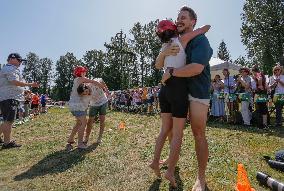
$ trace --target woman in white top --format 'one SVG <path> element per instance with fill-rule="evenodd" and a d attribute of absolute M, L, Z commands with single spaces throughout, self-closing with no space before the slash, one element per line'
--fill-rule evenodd
<path fill-rule="evenodd" d="M 75 77 L 70 97 L 69 104 L 69 108 L 72 114 L 76 119 L 76 123 L 72 130 L 72 131 L 68 139 L 68 143 L 66 146 L 66 150 L 70 150 L 74 148 L 73 147 L 72 144 L 75 143 L 74 138 L 77 133 L 78 133 L 78 148 L 81 149 L 86 149 L 87 145 L 83 143 L 83 139 L 86 123 L 87 125 L 87 121 L 86 117 L 87 113 L 86 111 L 88 107 L 90 99 L 90 96 L 86 96 L 90 94 L 90 90 L 87 87 L 81 91 L 79 96 L 78 88 L 81 84 L 86 83 L 92 83 L 97 86 L 103 89 L 104 87 L 102 84 L 96 81 L 86 78 L 87 69 L 81 66 L 79 66 L 74 69 L 74 73 Z"/>
<path fill-rule="evenodd" d="M 269 82 L 269 86 L 273 94 L 284 94 L 284 75 L 282 75 L 282 68 L 280 65 L 276 65 L 273 69 L 273 76 L 270 77 Z M 283 103 L 279 102 L 276 101 L 275 105 L 276 113 L 276 122 L 275 126 L 277 127 L 281 127 L 282 125 L 282 115 Z"/>

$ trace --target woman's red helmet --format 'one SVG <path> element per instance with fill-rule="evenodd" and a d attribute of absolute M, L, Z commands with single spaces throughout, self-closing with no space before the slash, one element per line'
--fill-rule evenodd
<path fill-rule="evenodd" d="M 82 73 L 87 72 L 87 68 L 86 68 L 82 66 L 78 66 L 74 69 L 73 73 L 75 77 L 81 77 L 82 75 Z"/>
<path fill-rule="evenodd" d="M 177 29 L 177 27 L 173 21 L 169 20 L 162 20 L 158 23 L 156 31 L 158 33 L 162 33 L 167 30 L 176 31 Z"/>
<path fill-rule="evenodd" d="M 159 38 L 160 39 L 162 43 L 167 43 L 169 42 L 171 38 L 175 37 L 177 34 L 177 27 L 174 22 L 173 22 L 170 20 L 163 20 L 159 22 L 156 29 L 156 33 Z"/>

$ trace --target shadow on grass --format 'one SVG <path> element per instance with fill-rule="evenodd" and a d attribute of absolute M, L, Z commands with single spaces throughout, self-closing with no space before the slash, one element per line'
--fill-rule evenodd
<path fill-rule="evenodd" d="M 208 121 L 207 124 L 207 126 L 214 128 L 219 128 L 226 129 L 235 130 L 252 133 L 263 134 L 267 135 L 268 136 L 273 136 L 277 137 L 284 138 L 284 129 L 283 127 L 279 128 L 272 127 L 265 129 L 260 129 L 256 127 L 252 126 L 250 127 L 246 127 L 242 125 L 235 125 L 224 122 L 216 122 Z"/>
<path fill-rule="evenodd" d="M 179 173 L 179 167 L 176 167 L 175 170 L 175 178 L 177 185 L 177 186 L 178 187 L 174 188 L 170 186 L 169 187 L 169 191 L 183 191 L 183 186 L 184 186 L 180 176 Z M 160 189 L 160 185 L 162 180 L 160 179 L 156 179 L 149 188 L 148 191 L 159 191 Z M 168 167 L 165 167 L 161 169 L 165 169 Z"/>
<path fill-rule="evenodd" d="M 14 177 L 15 182 L 16 181 L 20 181 L 26 179 L 31 179 L 35 178 L 39 176 L 43 176 L 47 174 L 52 174 L 59 173 L 63 172 L 76 165 L 85 159 L 85 155 L 93 151 L 97 148 L 98 144 L 92 144 L 85 150 L 80 150 L 76 149 L 70 152 L 68 152 L 64 150 L 57 151 L 48 155 L 43 159 L 33 166 L 28 170 Z"/>

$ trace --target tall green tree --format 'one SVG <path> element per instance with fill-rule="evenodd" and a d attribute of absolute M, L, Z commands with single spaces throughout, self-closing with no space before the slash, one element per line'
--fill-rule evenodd
<path fill-rule="evenodd" d="M 157 70 L 155 67 L 155 62 L 158 55 L 162 46 L 162 44 L 156 34 L 156 28 L 159 21 L 160 20 L 154 20 L 156 21 L 152 21 L 147 24 L 146 25 L 146 35 L 148 48 L 147 55 L 148 58 L 150 63 L 151 63 L 150 68 L 150 78 L 146 81 L 148 86 L 155 86 L 160 83 L 160 82 L 162 75 L 162 70 Z"/>
<path fill-rule="evenodd" d="M 138 74 L 136 78 L 139 82 L 139 86 L 150 86 L 157 85 L 161 78 L 161 71 L 156 70 L 154 66 L 155 64 L 155 60 L 159 53 L 161 47 L 161 43 L 156 34 L 156 28 L 158 21 L 159 20 L 152 21 L 147 24 L 143 25 L 139 22 L 135 23 L 129 33 L 134 37 L 130 40 L 132 48 L 137 56 L 137 60 L 135 70 L 136 68 L 135 74 Z"/>
<path fill-rule="evenodd" d="M 23 77 L 25 80 L 25 81 L 30 83 L 33 82 L 40 82 L 41 78 L 42 78 L 41 73 L 41 69 L 40 71 L 41 66 L 40 64 L 40 60 L 39 56 L 34 53 L 31 52 L 27 54 L 27 60 L 25 63 L 25 65 L 23 71 Z M 35 92 L 35 91 L 38 92 L 38 88 L 31 88 L 31 90 Z"/>
<path fill-rule="evenodd" d="M 242 41 L 246 47 L 248 52 L 248 56 L 253 62 L 257 63 L 262 66 L 266 73 L 271 73 L 271 69 L 275 63 L 279 61 L 279 59 L 283 53 L 284 47 L 284 5 L 282 0 L 246 0 L 246 1 L 243 7 L 242 20 L 241 35 Z"/>
<path fill-rule="evenodd" d="M 145 84 L 145 78 L 147 78 L 150 65 L 148 61 L 147 60 L 147 54 L 148 48 L 147 43 L 147 39 L 145 31 L 145 26 L 142 26 L 141 23 L 138 22 L 134 24 L 134 25 L 130 31 L 130 34 L 133 35 L 133 39 L 131 40 L 130 41 L 132 45 L 132 47 L 134 51 L 137 56 L 137 60 L 135 70 L 136 68 L 136 71 L 133 71 L 138 74 L 136 78 L 136 80 L 138 80 L 140 86 L 144 86 Z"/>
<path fill-rule="evenodd" d="M 225 61 L 232 62 L 230 54 L 228 50 L 225 42 L 224 41 L 223 39 L 222 42 L 220 44 L 218 48 L 217 57 L 220 58 L 220 59 Z"/>
<path fill-rule="evenodd" d="M 105 76 L 105 68 L 107 64 L 106 61 L 106 55 L 103 51 L 99 50 L 89 50 L 91 51 L 87 51 L 83 57 L 84 65 L 88 68 L 88 72 L 87 76 L 90 78 L 104 78 Z"/>
<path fill-rule="evenodd" d="M 39 70 L 41 78 L 39 80 L 40 87 L 39 88 L 39 92 L 44 94 L 45 93 L 49 93 L 50 89 L 50 87 L 53 75 L 52 74 L 52 65 L 53 63 L 51 59 L 47 58 L 43 58 L 39 60 Z"/>
<path fill-rule="evenodd" d="M 247 67 L 251 68 L 252 67 L 256 64 L 248 60 L 244 57 L 243 56 L 239 56 L 233 63 L 240 66 Z"/>
<path fill-rule="evenodd" d="M 56 100 L 68 101 L 70 97 L 70 95 L 72 88 L 74 79 L 73 72 L 74 68 L 79 65 L 83 65 L 83 62 L 75 57 L 73 53 L 71 53 L 67 52 L 66 55 L 60 57 L 60 59 L 56 62 L 55 85 L 53 92 L 54 90 L 54 95 Z"/>
<path fill-rule="evenodd" d="M 120 89 L 126 89 L 130 88 L 130 81 L 131 79 L 129 75 L 129 71 L 131 67 L 131 61 L 130 57 L 134 56 L 133 55 L 133 52 L 129 46 L 128 42 L 128 39 L 126 35 L 123 31 L 118 32 L 115 36 L 111 38 L 111 42 L 109 43 L 105 43 L 105 47 L 107 48 L 106 58 L 107 62 L 106 75 L 107 79 L 105 79 L 105 80 L 110 88 L 115 90 Z"/>

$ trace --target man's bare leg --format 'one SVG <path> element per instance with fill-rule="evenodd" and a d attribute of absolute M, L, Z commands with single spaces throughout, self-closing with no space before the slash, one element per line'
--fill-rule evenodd
<path fill-rule="evenodd" d="M 6 144 L 10 143 L 11 139 L 11 131 L 13 122 L 4 121 L 0 126 L 0 136 L 3 132 L 4 138 L 4 144 Z"/>
<path fill-rule="evenodd" d="M 205 173 L 207 165 L 209 153 L 208 148 L 208 144 L 206 138 L 205 132 L 207 117 L 208 110 L 208 106 L 205 105 L 201 103 L 195 101 L 191 101 L 190 103 L 191 119 L 191 128 L 194 136 L 195 142 L 195 149 L 197 157 L 198 165 L 198 171 L 197 178 L 195 184 L 192 189 L 192 191 L 204 191 L 206 186 L 206 180 Z"/>

